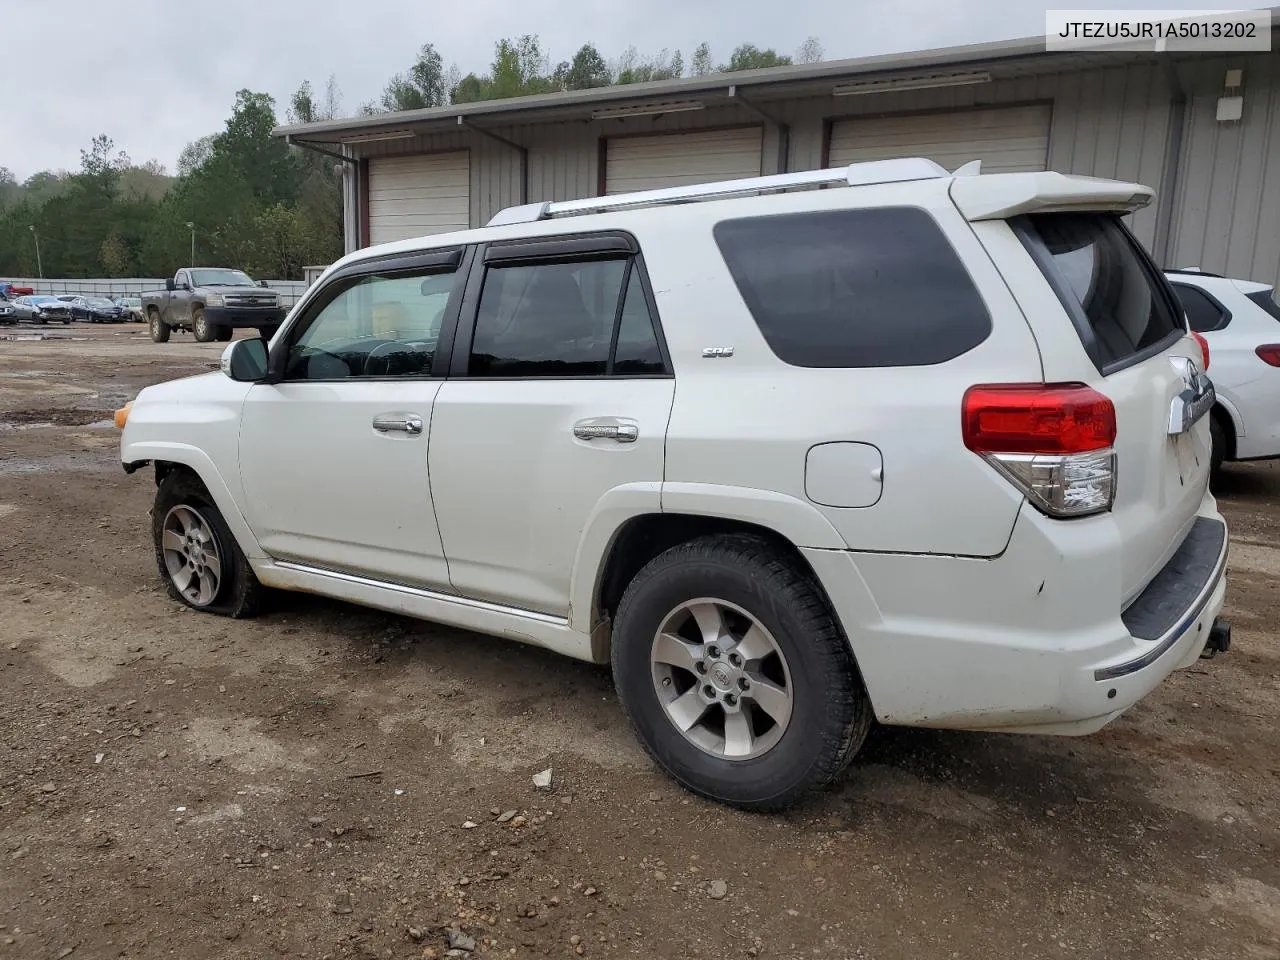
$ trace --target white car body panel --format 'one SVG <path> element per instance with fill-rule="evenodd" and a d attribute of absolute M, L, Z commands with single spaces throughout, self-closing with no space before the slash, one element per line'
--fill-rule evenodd
<path fill-rule="evenodd" d="M 431 487 L 454 590 L 461 595 L 564 618 L 569 616 L 574 561 L 593 510 L 613 489 L 630 484 L 653 485 L 641 512 L 658 513 L 661 509 L 658 487 L 663 478 L 665 436 L 675 388 L 672 379 L 613 380 L 601 378 L 560 381 L 449 380 L 442 387 L 432 416 Z M 605 439 L 583 440 L 574 435 L 574 423 L 595 418 L 621 418 L 638 426 L 638 439 L 627 444 Z"/>
<path fill-rule="evenodd" d="M 625 229 L 641 247 L 675 379 L 456 379 L 244 384 L 217 373 L 145 389 L 136 399 L 122 438 L 121 460 L 183 463 L 202 477 L 262 583 L 306 591 L 519 640 L 593 662 L 608 662 L 608 621 L 598 608 L 602 566 L 620 531 L 635 517 L 659 513 L 739 521 L 771 531 L 794 546 L 813 569 L 852 647 L 879 720 L 896 724 L 1075 734 L 1100 728 L 1200 653 L 1223 603 L 1225 577 L 1215 575 L 1163 657 L 1114 681 L 1098 683 L 1094 670 L 1135 659 L 1154 646 L 1129 634 L 1120 614 L 1172 555 L 1198 517 L 1222 522 L 1208 489 L 1208 418 L 1176 438 L 1165 431 L 1182 382 L 1171 357 L 1200 358 L 1192 338 L 1105 378 L 1091 364 L 1062 304 L 1003 217 L 1042 210 L 1128 210 L 1150 201 L 1146 187 L 1045 174 L 1011 174 L 844 187 L 522 222 L 394 243 L 349 254 L 325 270 L 274 337 L 278 344 L 335 272 L 369 258 L 497 240 Z M 951 361 L 921 368 L 798 368 L 778 360 L 749 313 L 711 234 L 716 222 L 730 217 L 906 204 L 931 213 L 968 271 L 994 320 L 990 337 Z M 1085 519 L 1051 520 L 962 441 L 962 393 L 976 383 L 1083 381 L 1112 400 L 1117 414 L 1118 493 L 1112 510 Z M 838 497 L 841 463 L 870 475 L 849 477 L 853 507 L 817 504 L 805 482 L 809 451 L 838 441 L 873 447 L 883 459 L 831 458 L 818 487 Z M 635 444 L 574 438 L 574 423 L 599 416 L 626 418 L 640 429 Z M 420 416 L 425 428 L 420 436 L 382 436 L 369 428 L 372 417 L 389 413 Z"/>
<path fill-rule="evenodd" d="M 432 505 L 428 461 L 432 407 L 440 387 L 439 380 L 357 381 L 345 382 L 293 382 L 253 386 L 246 397 L 240 435 L 239 459 L 247 516 L 264 550 L 276 559 L 360 575 L 399 584 L 449 592 L 449 576 Z M 374 431 L 371 421 L 380 416 L 418 416 L 425 424 L 422 434 Z"/>

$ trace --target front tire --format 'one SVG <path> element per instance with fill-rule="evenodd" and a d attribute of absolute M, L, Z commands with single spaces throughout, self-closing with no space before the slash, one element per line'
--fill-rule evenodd
<path fill-rule="evenodd" d="M 183 470 L 175 470 L 167 475 L 158 487 L 152 517 L 153 542 L 158 570 L 171 597 L 197 610 L 234 618 L 252 617 L 260 610 L 264 591 L 207 490 L 194 475 Z"/>
<path fill-rule="evenodd" d="M 170 337 L 170 328 L 165 324 L 157 310 L 151 310 L 149 313 L 149 331 L 151 339 L 157 343 L 165 343 L 169 341 Z"/>
<path fill-rule="evenodd" d="M 197 308 L 192 311 L 192 332 L 196 341 L 204 343 L 213 341 L 215 336 L 215 328 L 208 322 L 203 309 Z"/>
<path fill-rule="evenodd" d="M 708 536 L 673 547 L 647 564 L 628 587 L 618 608 L 613 634 L 612 662 L 619 699 L 642 745 L 659 766 L 693 793 L 746 809 L 772 811 L 787 808 L 839 777 L 864 741 L 873 718 L 870 702 L 845 638 L 817 584 L 788 555 L 764 539 L 748 535 Z"/>

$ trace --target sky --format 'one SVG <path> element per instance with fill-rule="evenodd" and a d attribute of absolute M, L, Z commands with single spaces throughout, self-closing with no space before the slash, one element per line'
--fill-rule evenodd
<path fill-rule="evenodd" d="M 1034 0 L 693 0 L 472 0 L 462 3 L 431 0 L 204 0 L 5 0 L 2 21 L 6 41 L 0 53 L 0 163 L 21 180 L 42 169 L 77 169 L 81 149 L 104 132 L 138 164 L 156 158 L 171 174 L 186 143 L 222 129 L 239 88 L 267 92 L 275 98 L 282 123 L 290 94 L 306 79 L 320 92 L 332 74 L 342 93 L 342 112 L 353 115 L 362 103 L 377 99 L 388 77 L 409 67 L 422 43 L 433 42 L 446 60 L 465 72 L 485 72 L 497 38 L 536 34 L 554 62 L 567 59 L 588 40 L 610 61 L 633 44 L 641 54 L 679 48 L 687 63 L 694 48 L 705 39 L 719 64 L 743 41 L 791 55 L 809 35 L 820 38 L 828 60 L 1043 34 L 1045 9 L 1066 6 Z M 1179 6 L 1130 0 L 1091 0 L 1079 6 L 1094 9 Z"/>

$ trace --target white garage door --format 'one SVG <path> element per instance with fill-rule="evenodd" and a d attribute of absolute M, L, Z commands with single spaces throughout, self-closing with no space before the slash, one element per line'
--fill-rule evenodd
<path fill-rule="evenodd" d="M 469 154 L 464 151 L 417 156 L 371 158 L 369 162 L 369 218 L 370 244 L 376 244 L 469 228 L 469 189 L 470 169 Z"/>
<path fill-rule="evenodd" d="M 605 186 L 607 195 L 757 176 L 761 174 L 762 129 L 757 127 L 728 130 L 615 138 L 607 141 Z"/>
<path fill-rule="evenodd" d="M 923 157 L 934 160 L 950 172 L 970 160 L 981 159 L 983 173 L 1037 171 L 1046 169 L 1051 115 L 1050 105 L 966 110 L 953 113 L 841 120 L 832 124 L 829 167 L 837 167 L 856 162 L 904 157 Z"/>

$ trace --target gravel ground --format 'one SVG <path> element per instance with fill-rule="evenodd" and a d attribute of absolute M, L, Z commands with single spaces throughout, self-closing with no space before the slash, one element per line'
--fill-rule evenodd
<path fill-rule="evenodd" d="M 306 596 L 282 596 L 266 617 L 237 623 L 189 613 L 164 596 L 147 543 L 150 474 L 123 475 L 109 412 L 146 384 L 215 367 L 222 344 L 150 343 L 141 326 L 75 327 L 43 342 L 5 339 L 31 330 L 0 329 L 0 958 L 392 958 L 461 956 L 787 958 L 1280 958 L 1280 466 L 1231 467 L 1220 492 L 1234 537 L 1227 613 L 1235 625 L 1233 651 L 1175 676 L 1125 717 L 1090 738 L 1061 739 L 877 729 L 844 782 L 787 817 L 746 815 L 689 797 L 652 768 L 626 730 L 606 671 L 517 645 Z M 535 790 L 532 775 L 551 767 L 552 788 Z"/>

